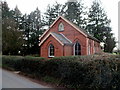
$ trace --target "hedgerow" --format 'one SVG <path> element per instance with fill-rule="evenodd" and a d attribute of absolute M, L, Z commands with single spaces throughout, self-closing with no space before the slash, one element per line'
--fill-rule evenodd
<path fill-rule="evenodd" d="M 60 57 L 56 57 L 49 60 L 44 59 L 46 58 L 38 57 L 34 57 L 28 56 L 24 57 L 20 56 L 3 56 L 2 58 L 3 66 L 7 66 L 8 67 L 16 69 L 14 70 L 19 70 L 25 73 L 31 74 L 35 76 L 37 78 L 45 78 L 42 80 L 46 79 L 48 79 L 44 81 L 49 81 L 49 83 L 51 79 L 53 83 L 53 80 L 58 80 L 59 84 L 58 82 L 59 85 L 64 85 L 65 87 L 84 88 L 93 88 L 97 89 L 104 88 L 116 88 L 120 89 L 120 56 L 112 55 L 91 55 L 87 56 L 78 56 Z M 49 78 L 50 76 L 50 80 Z"/>

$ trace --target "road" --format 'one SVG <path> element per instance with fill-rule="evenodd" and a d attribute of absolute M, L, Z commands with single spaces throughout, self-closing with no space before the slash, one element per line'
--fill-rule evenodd
<path fill-rule="evenodd" d="M 2 88 L 49 88 L 49 87 L 41 85 L 37 83 L 33 82 L 30 80 L 24 77 L 14 73 L 6 70 L 2 70 L 2 77 L 1 76 L 0 79 L 2 78 L 2 84 Z"/>

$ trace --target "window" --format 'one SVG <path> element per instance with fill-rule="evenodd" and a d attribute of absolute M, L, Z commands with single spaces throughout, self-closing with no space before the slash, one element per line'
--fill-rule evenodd
<path fill-rule="evenodd" d="M 74 46 L 74 55 L 81 55 L 81 44 L 80 46 L 79 42 L 76 42 Z"/>
<path fill-rule="evenodd" d="M 49 50 L 49 57 L 54 57 L 54 46 L 51 44 L 50 43 Z"/>
<path fill-rule="evenodd" d="M 60 23 L 58 29 L 58 31 L 64 31 L 64 27 L 63 23 Z"/>
<path fill-rule="evenodd" d="M 92 54 L 91 53 L 91 47 L 89 43 L 88 50 L 88 55 Z"/>

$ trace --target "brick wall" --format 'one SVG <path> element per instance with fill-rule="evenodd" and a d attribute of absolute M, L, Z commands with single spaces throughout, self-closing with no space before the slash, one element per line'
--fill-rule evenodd
<path fill-rule="evenodd" d="M 96 53 L 97 52 L 101 49 L 99 49 L 99 43 L 90 39 L 86 38 L 82 33 L 76 30 L 75 29 L 75 28 L 68 23 L 66 23 L 63 19 L 59 19 L 50 29 L 41 39 L 42 40 L 45 38 L 48 33 L 52 32 L 61 33 L 66 37 L 74 43 L 72 44 L 75 44 L 77 40 L 80 44 L 81 46 L 81 55 L 88 55 L 88 43 L 90 43 L 90 54 L 94 54 L 96 49 Z M 63 46 L 51 36 L 45 41 L 44 42 L 41 46 L 41 50 L 40 52 L 42 57 L 48 57 L 48 47 L 50 43 L 54 43 L 52 44 L 55 45 L 55 56 L 69 56 L 74 55 L 73 52 L 73 45 L 71 46 Z M 61 22 L 63 23 L 64 27 L 64 31 L 58 31 L 58 27 Z M 95 48 L 94 46 L 95 44 Z"/>
<path fill-rule="evenodd" d="M 63 56 L 63 47 L 57 40 L 56 42 L 56 38 L 55 40 L 52 36 L 49 36 L 48 39 L 46 39 L 44 43 L 41 45 L 40 50 L 40 56 L 42 57 L 49 58 L 48 55 L 49 57 L 48 53 L 48 49 L 50 44 L 53 44 L 55 49 L 55 52 L 54 50 L 56 58 L 58 56 Z"/>

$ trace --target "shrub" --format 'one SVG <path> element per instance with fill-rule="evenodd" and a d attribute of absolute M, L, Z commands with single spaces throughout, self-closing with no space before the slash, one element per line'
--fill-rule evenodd
<path fill-rule="evenodd" d="M 45 63 L 43 62 L 45 59 L 41 57 L 34 57 L 28 56 L 24 57 L 20 56 L 7 56 L 3 55 L 2 58 L 2 63 L 3 67 L 7 67 L 14 68 L 16 70 L 20 70 L 24 72 L 31 73 L 35 72 L 39 72 L 39 70 L 41 67 L 42 63 Z"/>
<path fill-rule="evenodd" d="M 119 87 L 118 82 L 120 83 L 120 75 L 119 77 L 120 73 L 119 74 L 120 70 L 119 70 L 118 71 L 118 65 L 120 65 L 120 59 L 116 61 L 115 58 L 112 60 L 107 59 L 103 60 L 96 60 L 88 62 L 87 62 L 85 67 L 87 72 L 86 75 L 85 79 L 84 80 L 84 84 L 89 87 L 94 88 L 112 88 L 116 87 L 117 88 Z M 112 79 L 116 78 L 116 75 L 118 79 L 116 79 L 116 81 Z M 120 66 L 119 68 L 120 69 Z M 118 84 L 115 84 L 116 83 Z"/>
<path fill-rule="evenodd" d="M 20 70 L 20 69 L 22 65 L 21 64 L 21 60 L 24 58 L 21 56 L 7 56 L 3 55 L 2 58 L 2 66 L 4 67 L 8 67 L 12 68 L 16 70 Z"/>
<path fill-rule="evenodd" d="M 83 87 L 92 88 L 115 88 L 113 87 L 119 88 L 120 85 L 117 83 L 120 83 L 120 56 L 116 56 L 114 55 L 110 56 L 106 55 L 91 55 L 87 56 L 80 56 L 62 57 L 56 57 L 51 59 L 46 62 L 46 74 L 44 75 L 48 75 L 53 77 L 60 78 L 62 83 L 68 87 L 72 87 L 81 88 L 79 87 L 85 88 Z"/>
<path fill-rule="evenodd" d="M 21 70 L 21 71 L 32 75 L 37 78 L 43 78 L 44 81 L 51 82 L 56 82 L 55 79 L 59 81 L 58 83 L 64 85 L 68 87 L 83 88 L 93 88 L 97 89 L 104 88 L 116 88 L 120 89 L 120 55 L 111 55 L 108 54 L 104 55 L 97 55 L 79 56 L 61 57 L 56 57 L 49 60 L 44 59 L 46 58 L 38 57 L 34 57 L 28 56 L 24 57 L 18 56 L 3 56 L 3 65 L 14 68 L 17 70 Z"/>
<path fill-rule="evenodd" d="M 21 71 L 24 72 L 31 74 L 33 74 L 33 73 L 37 75 L 39 74 L 39 75 L 43 74 L 43 70 L 42 70 L 45 62 L 45 58 L 39 57 L 35 57 L 27 56 L 22 59 L 22 64 Z"/>
<path fill-rule="evenodd" d="M 68 86 L 71 85 L 72 87 L 74 86 L 76 87 L 82 84 L 84 76 L 85 76 L 84 67 L 84 63 L 82 62 L 77 61 L 81 58 L 78 56 L 72 56 L 70 57 L 57 57 L 47 61 L 46 62 L 45 68 L 46 74 L 47 75 L 57 78 L 58 78 L 62 81 L 59 83 L 63 83 Z"/>

